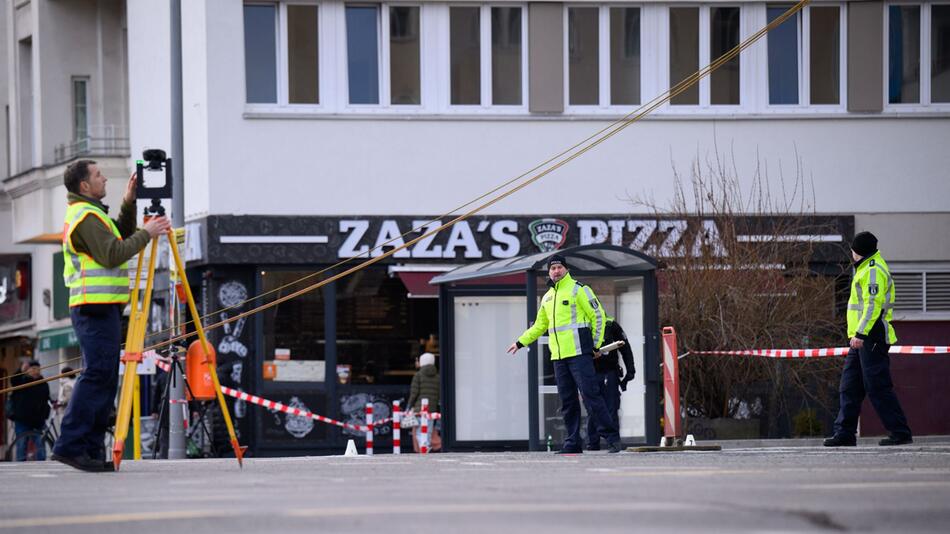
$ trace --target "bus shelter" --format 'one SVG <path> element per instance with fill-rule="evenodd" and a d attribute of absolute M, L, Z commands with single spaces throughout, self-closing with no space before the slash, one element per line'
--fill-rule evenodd
<path fill-rule="evenodd" d="M 439 303 L 442 383 L 443 441 L 451 450 L 554 449 L 561 445 L 565 434 L 546 336 L 512 356 L 505 350 L 535 319 L 539 302 L 547 288 L 547 260 L 556 253 L 565 257 L 572 276 L 592 287 L 607 312 L 624 328 L 632 347 L 637 374 L 621 397 L 620 430 L 624 444 L 657 444 L 660 436 L 659 402 L 661 390 L 656 260 L 638 251 L 608 244 L 594 244 L 466 265 L 431 279 L 431 283 L 439 286 Z"/>

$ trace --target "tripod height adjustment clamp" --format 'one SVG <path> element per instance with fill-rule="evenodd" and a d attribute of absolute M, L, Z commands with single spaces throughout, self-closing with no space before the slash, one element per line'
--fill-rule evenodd
<path fill-rule="evenodd" d="M 143 360 L 143 356 L 142 352 L 126 352 L 122 355 L 121 360 L 123 362 L 132 362 L 141 363 Z"/>

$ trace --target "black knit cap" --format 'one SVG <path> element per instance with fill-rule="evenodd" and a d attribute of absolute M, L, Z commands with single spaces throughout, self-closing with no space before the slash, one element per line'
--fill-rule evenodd
<path fill-rule="evenodd" d="M 851 244 L 851 249 L 856 253 L 862 257 L 867 257 L 873 255 L 877 250 L 878 240 L 872 233 L 865 231 L 856 234 Z"/>
<path fill-rule="evenodd" d="M 549 258 L 548 266 L 549 270 L 551 266 L 559 264 L 566 268 L 569 268 L 565 258 L 559 254 L 555 254 Z"/>

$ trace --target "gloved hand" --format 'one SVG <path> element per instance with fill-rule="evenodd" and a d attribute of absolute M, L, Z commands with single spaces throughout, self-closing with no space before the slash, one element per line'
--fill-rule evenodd
<path fill-rule="evenodd" d="M 635 371 L 631 371 L 622 378 L 620 382 L 620 387 L 622 391 L 626 391 L 627 383 L 635 379 Z"/>

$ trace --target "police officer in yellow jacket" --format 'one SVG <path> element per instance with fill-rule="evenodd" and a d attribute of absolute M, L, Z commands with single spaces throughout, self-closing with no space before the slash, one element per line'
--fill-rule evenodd
<path fill-rule="evenodd" d="M 163 217 L 150 220 L 142 230 L 136 230 L 136 175 L 129 178 L 118 221 L 108 217 L 108 207 L 101 203 L 106 194 L 106 178 L 93 160 L 80 160 L 69 165 L 64 174 L 64 184 L 69 194 L 63 234 L 64 278 L 69 294 L 70 315 L 81 349 L 84 370 L 76 383 L 61 425 L 60 436 L 53 449 L 53 459 L 84 471 L 112 471 L 111 462 L 104 462 L 104 434 L 108 427 L 117 389 L 122 309 L 129 299 L 128 259 L 143 249 L 150 239 L 167 231 L 171 224 Z"/>
<path fill-rule="evenodd" d="M 593 292 L 588 286 L 573 279 L 563 256 L 555 254 L 549 260 L 549 289 L 544 296 L 534 324 L 528 329 L 507 349 L 510 354 L 536 340 L 546 332 L 549 337 L 549 347 L 554 365 L 555 374 L 567 436 L 560 453 L 581 453 L 580 422 L 581 417 L 578 390 L 582 393 L 589 417 L 593 418 L 600 435 L 606 438 L 611 453 L 621 452 L 619 433 L 609 414 L 598 383 L 593 363 L 594 350 L 602 345 L 608 317 Z"/>
<path fill-rule="evenodd" d="M 877 248 L 877 238 L 869 232 L 861 232 L 855 236 L 851 246 L 855 266 L 847 312 L 847 322 L 850 350 L 846 358 L 840 384 L 840 405 L 833 436 L 825 440 L 824 445 L 829 447 L 854 446 L 858 418 L 863 400 L 866 395 L 890 435 L 879 443 L 884 446 L 912 443 L 912 434 L 894 390 L 889 367 L 889 347 L 898 340 L 892 324 L 892 310 L 895 299 L 895 287 L 887 265 Z"/>

